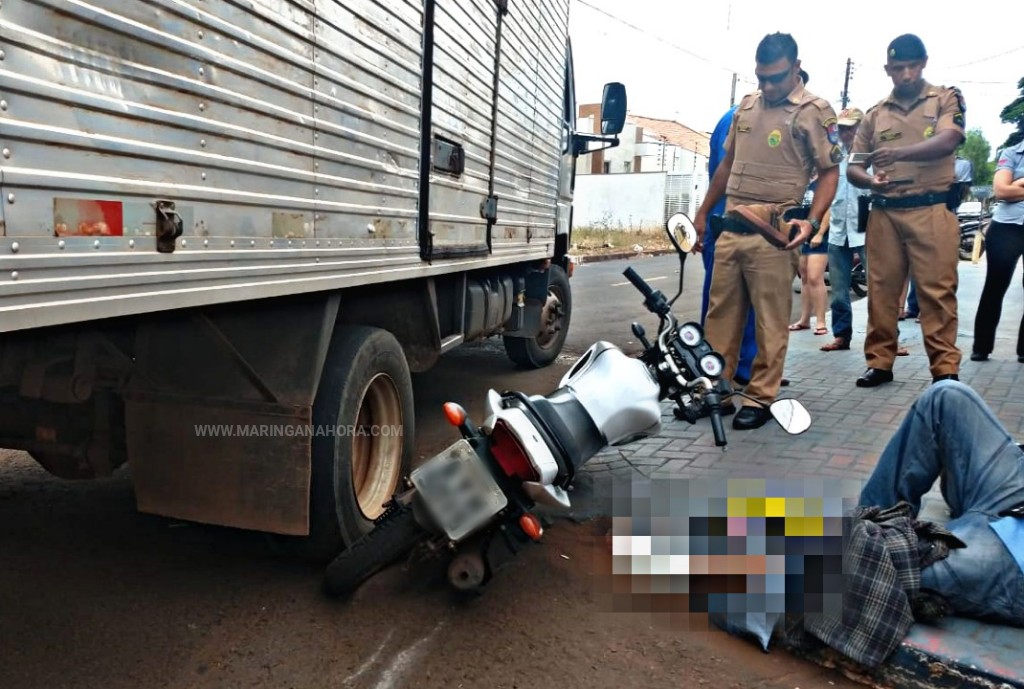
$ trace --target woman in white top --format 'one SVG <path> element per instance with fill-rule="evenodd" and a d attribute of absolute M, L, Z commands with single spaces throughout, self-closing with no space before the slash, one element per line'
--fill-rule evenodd
<path fill-rule="evenodd" d="M 994 178 L 994 195 L 997 201 L 992 217 L 992 221 L 985 235 L 987 254 L 987 269 L 986 278 L 975 321 L 974 340 L 971 357 L 971 361 L 986 361 L 993 350 L 996 330 L 1000 319 L 1003 300 L 1019 260 L 1024 253 L 1024 141 L 1014 146 L 1008 147 L 1001 152 Z M 1018 361 L 1024 364 L 1024 318 L 1019 327 L 1016 349 Z"/>

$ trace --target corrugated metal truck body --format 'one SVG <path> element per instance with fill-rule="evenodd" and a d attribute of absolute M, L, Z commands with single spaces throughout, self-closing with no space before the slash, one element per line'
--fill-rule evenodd
<path fill-rule="evenodd" d="M 335 548 L 363 529 L 408 465 L 412 440 L 371 443 L 336 439 L 322 446 L 306 435 L 213 438 L 198 431 L 200 423 L 313 425 L 325 419 L 352 427 L 372 411 L 412 432 L 410 370 L 425 370 L 444 352 L 466 341 L 501 333 L 514 361 L 545 366 L 560 350 L 571 306 L 567 277 L 573 175 L 578 149 L 566 0 L 12 0 L 0 4 L 0 446 L 26 449 L 52 473 L 70 477 L 102 475 L 129 459 L 140 509 L 176 517 L 311 537 L 324 519 L 331 524 L 325 542 Z M 373 392 L 381 376 L 392 382 Z"/>

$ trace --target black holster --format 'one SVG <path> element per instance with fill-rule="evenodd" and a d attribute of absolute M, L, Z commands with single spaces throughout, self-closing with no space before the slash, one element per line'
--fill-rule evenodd
<path fill-rule="evenodd" d="M 858 196 L 858 218 L 856 231 L 859 233 L 865 233 L 867 228 L 868 218 L 871 207 L 871 201 L 870 197 L 866 195 Z"/>

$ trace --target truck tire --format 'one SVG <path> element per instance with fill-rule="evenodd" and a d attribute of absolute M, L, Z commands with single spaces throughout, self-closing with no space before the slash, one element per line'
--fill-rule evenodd
<path fill-rule="evenodd" d="M 323 582 L 323 589 L 326 594 L 335 597 L 347 596 L 368 578 L 409 552 L 416 544 L 428 535 L 418 524 L 410 507 L 401 507 L 385 516 L 374 529 L 355 542 L 332 561 L 326 569 Z"/>
<path fill-rule="evenodd" d="M 541 331 L 534 338 L 525 338 L 505 336 L 503 340 L 506 352 L 510 359 L 519 366 L 529 368 L 541 368 L 553 363 L 561 351 L 567 337 L 571 318 L 572 300 L 569 280 L 565 272 L 560 266 L 552 265 L 549 269 L 549 279 L 548 294 L 541 318 Z"/>
<path fill-rule="evenodd" d="M 334 434 L 313 434 L 311 447 L 310 532 L 306 537 L 292 538 L 291 551 L 309 560 L 324 563 L 368 533 L 410 470 L 414 438 L 413 392 L 409 368 L 402 349 L 395 337 L 385 330 L 363 326 L 344 326 L 335 331 L 328 351 L 313 407 L 312 420 L 315 428 L 336 429 Z"/>

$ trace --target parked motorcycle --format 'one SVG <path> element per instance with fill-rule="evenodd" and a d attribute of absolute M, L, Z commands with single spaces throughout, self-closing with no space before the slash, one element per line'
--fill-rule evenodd
<path fill-rule="evenodd" d="M 866 268 L 861 253 L 866 249 L 862 247 L 858 252 L 852 266 L 851 273 L 851 282 L 850 280 L 851 290 L 859 297 L 865 297 L 867 294 L 867 279 Z"/>
<path fill-rule="evenodd" d="M 478 428 L 459 404 L 447 403 L 444 407 L 447 420 L 459 430 L 462 438 L 414 470 L 369 533 L 341 553 L 325 570 L 324 591 L 333 597 L 349 594 L 371 575 L 407 554 L 450 557 L 447 580 L 460 591 L 479 591 L 491 578 L 496 568 L 530 542 L 542 539 L 543 527 L 534 511 L 539 505 L 564 510 L 571 507 L 568 490 L 583 465 L 606 446 L 622 445 L 661 432 L 661 401 L 674 400 L 678 417 L 696 421 L 695 409 L 705 408 L 718 447 L 728 444 L 720 413 L 723 400 L 734 395 L 749 396 L 732 390 L 719 381 L 725 366 L 723 357 L 712 349 L 697 322 L 678 323 L 670 307 L 681 294 L 685 259 L 696 240 L 696 231 L 687 216 L 679 214 L 668 220 L 668 234 L 680 257 L 680 291 L 671 301 L 648 285 L 630 266 L 623 273 L 644 297 L 644 306 L 661 321 L 654 342 L 647 340 L 645 330 L 635 322 L 631 328 L 645 349 L 638 358 L 631 358 L 609 342 L 594 343 L 560 381 L 559 388 L 545 396 L 490 390 L 487 399 L 487 417 Z M 778 423 L 791 434 L 803 433 L 810 425 L 810 416 L 799 402 L 786 398 L 767 406 Z"/>
<path fill-rule="evenodd" d="M 983 217 L 979 218 L 960 218 L 960 235 L 959 256 L 961 260 L 972 260 L 974 252 L 975 241 L 980 241 L 981 245 L 978 256 L 984 254 L 984 238 L 990 222 L 990 217 Z M 980 232 L 980 239 L 978 236 Z"/>

